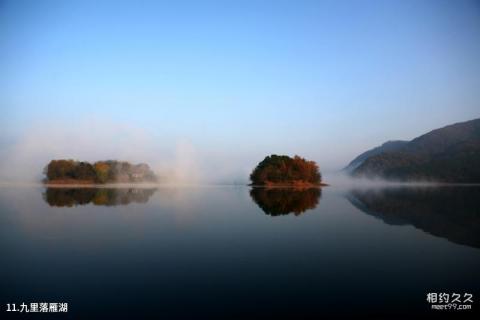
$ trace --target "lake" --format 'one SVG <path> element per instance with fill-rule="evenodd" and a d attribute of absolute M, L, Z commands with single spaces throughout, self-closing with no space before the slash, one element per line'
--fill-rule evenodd
<path fill-rule="evenodd" d="M 480 286 L 480 187 L 400 187 L 351 189 L 344 187 L 299 190 L 250 188 L 245 186 L 168 187 L 148 188 L 89 188 L 69 189 L 37 187 L 0 187 L 1 286 L 2 316 L 25 319 L 34 318 L 18 312 L 5 312 L 6 303 L 68 302 L 68 313 L 48 313 L 48 319 L 72 318 L 79 319 L 138 319 L 145 318 L 168 319 L 241 318 L 318 318 L 323 315 L 338 316 L 360 315 L 381 316 L 471 316 L 479 308 Z M 474 301 L 472 311 L 431 310 L 426 293 L 472 293 Z"/>

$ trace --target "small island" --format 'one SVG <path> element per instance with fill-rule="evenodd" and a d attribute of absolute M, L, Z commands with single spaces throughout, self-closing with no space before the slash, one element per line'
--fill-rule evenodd
<path fill-rule="evenodd" d="M 297 155 L 292 158 L 285 155 L 270 155 L 260 162 L 253 171 L 250 176 L 251 184 L 253 186 L 278 187 L 289 187 L 304 188 L 326 186 L 326 184 L 322 183 L 321 176 L 318 165 L 313 161 L 309 161 Z"/>
<path fill-rule="evenodd" d="M 87 185 L 98 184 L 121 183 L 153 183 L 157 181 L 157 177 L 147 164 L 132 164 L 128 162 L 115 160 L 99 161 L 92 164 L 88 162 L 61 159 L 59 160 L 53 160 L 45 167 L 44 172 L 46 176 L 44 183 L 51 185 L 62 185 L 66 184 L 71 185 Z"/>

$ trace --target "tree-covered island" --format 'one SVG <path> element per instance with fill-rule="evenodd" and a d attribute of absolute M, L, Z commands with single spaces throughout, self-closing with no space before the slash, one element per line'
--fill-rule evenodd
<path fill-rule="evenodd" d="M 285 155 L 270 155 L 260 162 L 253 171 L 250 176 L 251 184 L 253 186 L 277 186 L 300 187 L 310 187 L 326 185 L 327 184 L 322 183 L 322 180 L 318 165 L 313 161 L 309 161 L 296 155 L 292 158 Z"/>
<path fill-rule="evenodd" d="M 132 164 L 128 162 L 114 160 L 102 161 L 98 161 L 92 164 L 88 162 L 61 159 L 59 160 L 53 160 L 45 167 L 44 172 L 46 176 L 44 182 L 48 184 L 95 184 L 118 183 L 132 183 L 153 182 L 157 182 L 157 177 L 147 164 Z"/>

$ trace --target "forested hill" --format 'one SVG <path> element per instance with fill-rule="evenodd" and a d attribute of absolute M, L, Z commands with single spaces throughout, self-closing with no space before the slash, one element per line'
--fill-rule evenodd
<path fill-rule="evenodd" d="M 437 129 L 418 137 L 391 151 L 383 151 L 368 157 L 351 172 L 353 176 L 378 177 L 395 180 L 407 181 L 412 180 L 423 180 L 443 182 L 468 183 L 480 183 L 480 118 L 466 122 L 458 123 Z"/>
<path fill-rule="evenodd" d="M 388 141 L 383 144 L 382 145 L 369 150 L 361 154 L 351 161 L 343 170 L 348 172 L 352 172 L 358 167 L 367 159 L 373 156 L 384 152 L 388 152 L 395 151 L 401 149 L 404 145 L 408 143 L 408 141 L 396 140 L 398 141 Z"/>

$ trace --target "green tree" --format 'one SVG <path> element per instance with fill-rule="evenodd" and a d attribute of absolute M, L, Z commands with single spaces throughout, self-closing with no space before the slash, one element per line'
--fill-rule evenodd
<path fill-rule="evenodd" d="M 67 160 L 61 159 L 63 160 L 53 160 L 49 163 L 44 171 L 46 171 L 47 178 L 50 180 L 61 179 L 69 179 L 74 178 L 76 162 L 72 160 Z"/>

